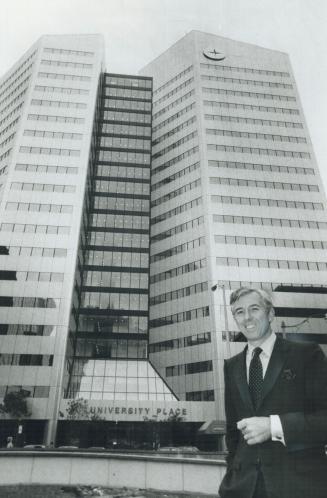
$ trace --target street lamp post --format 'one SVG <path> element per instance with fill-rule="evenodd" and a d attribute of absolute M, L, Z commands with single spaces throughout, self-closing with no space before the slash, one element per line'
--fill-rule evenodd
<path fill-rule="evenodd" d="M 227 355 L 229 359 L 231 356 L 230 334 L 229 330 L 228 317 L 227 311 L 226 294 L 226 290 L 224 285 L 218 283 L 211 287 L 212 292 L 215 292 L 218 288 L 222 290 L 223 301 L 224 321 L 225 329 L 226 343 Z"/>

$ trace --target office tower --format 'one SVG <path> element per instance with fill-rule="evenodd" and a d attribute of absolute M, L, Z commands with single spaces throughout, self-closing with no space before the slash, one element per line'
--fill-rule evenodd
<path fill-rule="evenodd" d="M 230 291 L 242 285 L 259 287 L 273 291 L 277 316 L 275 324 L 276 331 L 293 338 L 325 343 L 326 281 L 326 201 L 294 77 L 287 54 L 193 30 L 144 68 L 140 74 L 153 76 L 154 87 L 153 110 L 153 151 L 151 196 L 150 345 L 150 359 L 181 399 L 194 400 L 215 400 L 218 417 L 222 416 L 223 396 L 222 363 L 224 358 L 243 349 L 242 339 L 236 330 L 228 305 Z"/>
<path fill-rule="evenodd" d="M 43 433 L 47 421 L 56 421 L 62 390 L 62 378 L 71 310 L 71 302 L 83 204 L 99 79 L 103 69 L 103 39 L 97 35 L 43 36 L 13 67 L 2 79 L 0 84 L 1 140 L 1 176 L 2 188 L 0 212 L 1 254 L 0 310 L 1 350 L 1 394 L 22 389 L 29 397 L 35 423 L 34 432 Z"/>

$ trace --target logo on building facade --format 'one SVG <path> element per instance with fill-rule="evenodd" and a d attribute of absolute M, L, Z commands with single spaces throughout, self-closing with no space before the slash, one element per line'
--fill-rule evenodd
<path fill-rule="evenodd" d="M 220 52 L 214 48 L 210 47 L 207 48 L 203 50 L 203 55 L 207 58 L 209 59 L 218 61 L 223 60 L 227 57 L 226 56 L 224 53 Z"/>

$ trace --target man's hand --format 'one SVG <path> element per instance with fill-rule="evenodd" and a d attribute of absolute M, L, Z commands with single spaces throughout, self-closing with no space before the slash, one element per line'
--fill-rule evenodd
<path fill-rule="evenodd" d="M 242 433 L 244 438 L 249 445 L 258 444 L 271 439 L 271 434 L 270 417 L 252 417 L 250 418 L 242 419 L 237 423 L 237 427 Z"/>

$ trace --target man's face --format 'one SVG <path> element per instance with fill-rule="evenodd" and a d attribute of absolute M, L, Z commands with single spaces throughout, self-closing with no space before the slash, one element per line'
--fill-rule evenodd
<path fill-rule="evenodd" d="M 261 297 L 256 292 L 252 292 L 244 296 L 243 296 L 232 305 L 232 310 L 234 318 L 240 330 L 251 344 L 255 346 L 260 346 L 271 333 L 271 322 L 274 316 L 274 312 L 272 308 L 270 311 L 267 310 Z"/>

